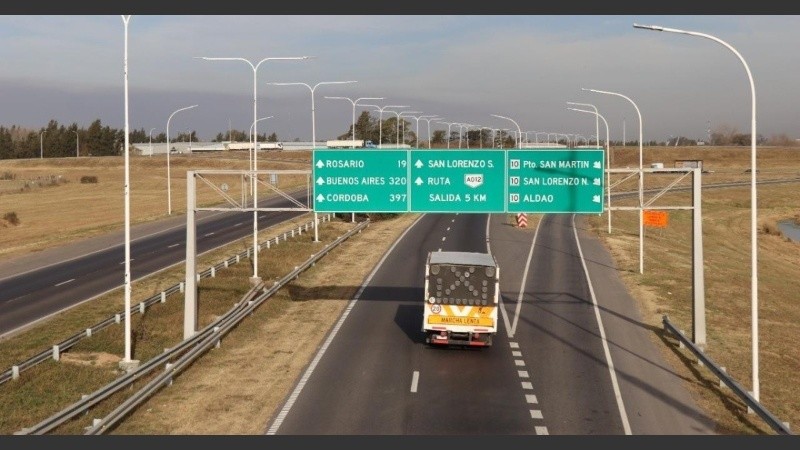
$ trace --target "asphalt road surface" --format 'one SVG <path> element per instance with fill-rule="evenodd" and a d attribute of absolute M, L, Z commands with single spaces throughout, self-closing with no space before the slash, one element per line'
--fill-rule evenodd
<path fill-rule="evenodd" d="M 627 293 L 600 241 L 573 226 L 573 215 L 545 215 L 538 230 L 523 231 L 505 223 L 506 215 L 460 214 L 426 214 L 399 239 L 350 305 L 269 425 L 266 434 L 313 435 L 509 435 L 534 434 L 587 435 L 639 434 L 713 434 L 713 423 L 697 408 L 679 376 L 670 369 L 649 337 L 654 331 L 642 323 L 633 300 Z M 491 348 L 433 348 L 426 345 L 421 330 L 424 266 L 428 252 L 437 250 L 493 252 L 501 269 L 502 311 L 499 330 Z"/>
<path fill-rule="evenodd" d="M 124 285 L 124 237 L 120 232 L 62 249 L 56 249 L 0 265 L 0 336 L 31 324 L 45 317 Z M 131 280 L 136 280 L 185 260 L 186 224 L 185 214 L 176 218 L 140 227 L 131 237 Z M 253 234 L 253 212 L 200 212 L 197 224 L 197 250 L 199 254 Z M 284 212 L 259 212 L 258 229 L 263 229 L 302 214 L 301 210 Z M 258 202 L 261 207 L 296 206 L 287 200 L 279 197 Z M 305 203 L 306 192 L 294 197 Z M 259 240 L 265 240 L 269 236 L 259 236 Z M 75 251 L 81 256 L 75 257 Z"/>

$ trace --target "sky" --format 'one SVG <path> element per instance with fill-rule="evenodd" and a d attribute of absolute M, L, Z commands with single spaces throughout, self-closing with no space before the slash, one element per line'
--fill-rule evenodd
<path fill-rule="evenodd" d="M 204 61 L 195 57 L 240 57 L 256 63 L 264 58 L 314 56 L 308 60 L 269 60 L 260 65 L 257 73 L 258 117 L 275 116 L 258 124 L 259 132 L 276 133 L 281 140 L 311 139 L 311 91 L 304 86 L 270 86 L 267 82 L 357 81 L 346 85 L 322 85 L 315 92 L 317 140 L 333 139 L 349 130 L 353 107 L 349 101 L 323 98 L 328 96 L 385 98 L 361 103 L 410 106 L 406 109 L 443 117 L 443 121 L 469 123 L 487 127 L 517 129 L 511 121 L 492 117 L 491 113 L 513 118 L 523 131 L 595 135 L 594 115 L 569 111 L 566 102 L 591 103 L 607 121 L 612 139 L 638 139 L 639 122 L 635 107 L 623 97 L 587 92 L 583 88 L 615 92 L 629 97 L 640 108 L 643 139 L 663 141 L 675 136 L 706 140 L 709 128 L 727 127 L 749 134 L 751 127 L 751 91 L 746 69 L 735 53 L 714 41 L 695 36 L 635 29 L 633 23 L 653 24 L 710 34 L 730 44 L 743 56 L 753 76 L 757 100 L 757 133 L 768 138 L 780 134 L 800 139 L 800 15 L 677 15 L 673 16 L 617 15 L 413 15 L 133 15 L 128 28 L 129 128 L 164 133 L 168 117 L 179 108 L 195 104 L 199 107 L 176 114 L 170 122 L 171 137 L 192 128 L 202 140 L 210 140 L 219 132 L 250 129 L 253 119 L 253 69 L 244 61 Z M 50 120 L 87 127 L 95 118 L 112 127 L 124 128 L 124 86 L 123 65 L 125 28 L 119 15 L 0 15 L 0 126 L 20 125 L 38 130 Z M 427 137 L 425 121 L 420 121 L 420 135 Z M 433 122 L 432 129 L 447 129 Z M 601 137 L 606 129 L 600 120 Z"/>

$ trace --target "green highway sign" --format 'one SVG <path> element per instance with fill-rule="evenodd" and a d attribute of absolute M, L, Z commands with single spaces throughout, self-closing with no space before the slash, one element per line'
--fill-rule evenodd
<path fill-rule="evenodd" d="M 408 152 L 404 150 L 380 150 L 314 149 L 313 153 L 314 211 L 322 212 L 408 212 Z"/>
<path fill-rule="evenodd" d="M 416 149 L 410 151 L 410 196 L 412 212 L 449 212 L 498 213 L 504 211 L 505 181 L 505 152 L 501 150 L 422 150 Z"/>
<path fill-rule="evenodd" d="M 566 149 L 552 150 L 526 149 L 528 150 L 509 150 L 507 156 L 508 177 L 507 212 L 540 213 L 603 213 L 604 171 L 604 151 L 600 149 Z"/>
<path fill-rule="evenodd" d="M 470 149 L 438 150 L 410 149 L 385 150 L 371 149 L 317 149 L 313 151 L 314 211 L 320 212 L 451 213 L 603 213 L 604 149 L 526 149 L 522 150 Z"/>

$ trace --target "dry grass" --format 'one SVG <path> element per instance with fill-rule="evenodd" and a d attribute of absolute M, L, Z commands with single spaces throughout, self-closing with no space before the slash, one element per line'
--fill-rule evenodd
<path fill-rule="evenodd" d="M 402 215 L 394 219 L 373 223 L 355 239 L 351 239 L 325 257 L 324 263 L 318 264 L 278 293 L 225 339 L 221 348 L 210 353 L 175 380 L 174 384 L 142 406 L 113 433 L 120 434 L 261 434 L 318 348 L 325 336 L 366 276 L 401 232 L 414 220 L 416 215 Z"/>
<path fill-rule="evenodd" d="M 0 417 L 0 433 L 8 434 L 35 423 L 111 381 L 120 374 L 113 358 L 124 353 L 124 326 L 111 326 L 82 341 L 62 356 L 64 363 L 47 362 L 22 373 L 19 380 L 0 385 L 0 410 L 5 411 Z M 123 295 L 118 290 L 70 309 L 0 343 L 0 367 L 6 368 L 112 315 L 123 308 Z M 132 315 L 133 358 L 144 361 L 182 340 L 183 298 L 182 294 L 172 294 L 164 304 L 155 304 L 143 315 Z M 200 281 L 199 320 L 202 326 L 229 309 L 249 288 L 248 277 L 252 275 L 252 265 L 245 260 L 218 272 L 216 277 Z M 259 259 L 260 274 L 267 279 L 285 274 L 288 266 L 305 260 L 317 244 L 310 242 L 312 234 L 305 233 L 262 252 Z M 181 263 L 132 285 L 132 305 L 184 279 L 184 269 Z M 198 258 L 198 271 L 215 264 L 250 245 L 249 239 L 243 239 L 223 248 L 206 253 Z M 264 230 L 263 238 L 278 235 L 311 219 L 311 214 Z M 351 225 L 325 222 L 320 228 L 320 239 L 332 240 Z M 66 427 L 59 433 L 79 433 L 85 421 L 79 421 Z M 111 410 L 108 404 L 121 401 L 119 397 L 92 411 L 95 416 Z"/>
<path fill-rule="evenodd" d="M 800 207 L 797 195 L 798 184 L 764 185 L 758 187 L 759 358 L 760 400 L 776 417 L 793 424 L 800 423 L 800 390 L 793 381 L 800 368 L 800 356 L 797 349 L 800 318 L 800 306 L 796 301 L 800 285 L 800 244 L 789 241 L 776 232 L 776 222 L 795 216 Z M 750 185 L 743 187 L 703 191 L 703 235 L 707 336 L 707 354 L 726 369 L 742 386 L 752 386 L 751 342 Z M 663 314 L 691 336 L 692 293 L 691 288 L 691 211 L 669 211 L 669 226 L 665 229 L 645 228 L 644 253 L 644 274 L 639 274 L 638 212 L 612 211 L 612 234 L 607 234 L 607 216 L 587 216 L 589 222 L 611 251 L 624 281 L 638 302 L 648 324 L 660 329 Z M 758 416 L 747 414 L 745 405 L 727 390 L 718 388 L 718 381 L 709 370 L 698 366 L 691 354 L 672 345 L 674 338 L 654 337 L 668 360 L 690 380 L 689 385 L 699 403 L 717 420 L 720 432 L 728 434 L 749 434 L 772 433 Z M 759 152 L 759 167 L 773 168 L 776 173 L 796 173 L 800 165 L 799 150 L 774 152 L 764 151 Z M 743 152 L 728 150 L 706 156 L 704 165 L 721 165 L 732 173 L 749 168 L 749 149 Z M 689 193 L 666 194 L 658 201 L 658 205 L 691 205 Z M 659 160 L 669 160 L 655 152 Z"/>
<path fill-rule="evenodd" d="M 260 434 L 355 290 L 396 236 L 414 219 L 414 215 L 401 215 L 397 219 L 373 224 L 356 239 L 349 241 L 268 302 L 226 338 L 220 350 L 213 350 L 131 416 L 114 433 L 122 434 Z M 744 386 L 750 385 L 750 344 L 749 187 L 704 191 L 703 202 L 708 354 Z M 688 332 L 691 326 L 691 213 L 672 211 L 667 230 L 645 230 L 645 275 L 638 274 L 638 213 L 614 211 L 612 235 L 606 233 L 607 215 L 586 217 L 609 248 L 624 279 L 649 324 L 660 329 L 662 314 Z M 761 401 L 777 416 L 796 425 L 800 419 L 800 392 L 793 381 L 800 367 L 797 340 L 800 311 L 795 301 L 800 285 L 800 245 L 775 235 L 759 234 L 760 357 Z M 91 339 L 69 353 L 85 363 L 46 363 L 24 374 L 20 381 L 0 386 L 0 410 L 16 412 L 13 416 L 0 416 L 0 432 L 12 432 L 77 399 L 115 376 L 116 365 L 103 363 L 103 354 L 121 355 L 122 338 L 118 334 L 102 339 Z M 674 347 L 670 338 L 654 337 L 669 362 L 685 376 L 700 405 L 716 419 L 723 434 L 764 434 L 770 431 L 757 416 L 746 414 L 744 405 L 726 390 L 717 388 L 717 381 L 706 368 L 698 367 L 689 354 Z M 47 329 L 34 330 L 0 344 L 0 362 L 13 363 L 116 311 L 121 305 L 120 294 L 112 294 L 67 312 L 73 322 L 49 321 Z M 703 175 L 703 184 L 720 181 L 749 181 L 749 148 L 644 148 L 645 167 L 658 160 L 670 168 L 672 159 L 704 159 L 704 167 L 715 172 Z M 798 215 L 797 184 L 759 187 L 759 222 L 763 227 Z M 154 355 L 173 338 L 161 333 L 183 319 L 164 319 L 160 313 L 134 318 L 138 359 Z M 201 281 L 201 322 L 209 321 L 233 305 L 229 292 L 241 293 L 244 288 L 220 276 L 212 282 Z M 759 148 L 759 179 L 799 176 L 800 150 Z M 134 285 L 134 291 L 144 299 L 181 279 L 180 269 L 166 271 Z M 613 167 L 638 167 L 638 147 L 615 148 Z M 103 226 L 61 223 L 67 237 L 74 238 L 104 231 Z M 152 215 L 138 212 L 139 221 L 163 217 L 163 190 L 151 192 Z M 0 171 L 40 170 L 45 175 L 54 169 L 35 168 L 35 162 L 0 162 Z M 291 268 L 290 258 L 258 258 L 265 271 Z M 655 205 L 690 204 L 689 194 L 677 193 L 664 195 Z M 665 185 L 667 176 L 645 176 L 645 189 Z M 175 297 L 159 307 L 167 316 L 181 311 Z M 51 245 L 45 242 L 27 243 L 37 236 L 32 233 L 19 241 L 25 250 Z M 121 210 L 106 216 L 105 230 L 120 226 Z M 53 392 L 51 387 L 69 378 L 72 392 Z M 201 261 L 200 269 L 229 255 L 231 251 Z M 541 215 L 528 215 L 528 231 L 533 233 Z M 178 191 L 186 182 L 173 183 L 173 208 L 177 208 Z M 67 426 L 62 433 L 78 433 L 86 421 Z M 292 255 L 305 257 L 314 250 L 302 246 Z M 118 207 L 121 184 L 109 192 L 119 196 L 108 204 Z M 319 286 L 327 287 L 322 299 L 310 294 Z M 243 274 L 230 276 L 246 279 L 252 270 L 242 263 Z M 614 190 L 636 190 L 636 180 Z M 86 175 L 86 170 L 75 166 L 72 176 Z M 108 406 L 91 412 L 92 417 L 101 417 Z M 9 198 L 0 194 L 0 214 Z M 49 189 L 60 190 L 81 184 L 70 183 Z M 9 402 L 8 385 L 18 388 Z M 98 168 L 97 173 L 101 185 L 105 178 Z M 121 172 L 121 165 L 106 174 Z"/>
<path fill-rule="evenodd" d="M 123 186 L 124 176 L 124 158 L 120 157 L 73 158 L 10 160 L 0 160 L 0 173 L 7 173 L 13 180 L 0 181 L 0 217 L 14 211 L 20 223 L 12 227 L 6 219 L 0 227 L 0 257 L 7 258 L 21 255 L 119 229 L 124 226 Z M 165 156 L 141 157 L 130 157 L 130 203 L 132 224 L 151 221 L 167 217 L 167 173 Z M 247 153 L 226 155 L 171 155 L 170 160 L 170 194 L 173 214 L 186 213 L 186 171 L 192 170 L 248 169 Z M 280 152 L 259 156 L 259 170 L 309 169 L 309 152 Z M 20 184 L 22 180 L 43 179 L 61 175 L 60 182 L 53 184 L 47 183 L 27 189 L 2 189 L 10 183 Z M 226 182 L 229 186 L 228 194 L 237 199 L 241 197 L 242 181 L 239 177 L 217 177 L 212 178 L 218 183 Z M 204 205 L 221 202 L 220 196 L 209 188 L 198 183 L 198 203 Z M 305 185 L 305 178 L 294 176 L 278 176 L 279 188 L 286 189 Z M 81 183 L 80 179 L 86 176 L 97 176 L 98 183 Z M 265 186 L 259 189 L 259 198 L 269 195 L 269 191 Z"/>

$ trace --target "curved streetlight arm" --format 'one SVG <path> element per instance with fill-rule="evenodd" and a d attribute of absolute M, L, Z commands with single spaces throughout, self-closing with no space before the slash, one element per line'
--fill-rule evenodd
<path fill-rule="evenodd" d="M 633 23 L 634 28 L 683 34 L 705 38 L 718 43 L 734 53 L 742 64 L 747 74 L 750 86 L 751 96 L 751 289 L 752 341 L 752 382 L 753 396 L 758 402 L 760 393 L 758 350 L 758 284 L 757 261 L 757 210 L 756 157 L 756 132 L 757 128 L 756 113 L 756 95 L 754 81 L 748 64 L 739 52 L 732 46 L 723 40 L 711 35 L 704 33 L 671 28 L 655 25 L 642 25 Z"/>
<path fill-rule="evenodd" d="M 495 114 L 491 114 L 491 116 L 499 118 L 508 120 L 512 122 L 517 126 L 518 130 L 518 148 L 521 148 L 521 136 L 522 132 L 520 127 L 518 123 L 512 119 L 511 118 Z"/>
<path fill-rule="evenodd" d="M 569 102 L 565 102 L 569 105 L 584 106 L 591 107 L 594 111 L 596 114 L 598 111 L 595 105 L 585 103 Z M 596 142 L 598 147 L 600 146 L 599 141 L 599 117 L 596 117 Z"/>

